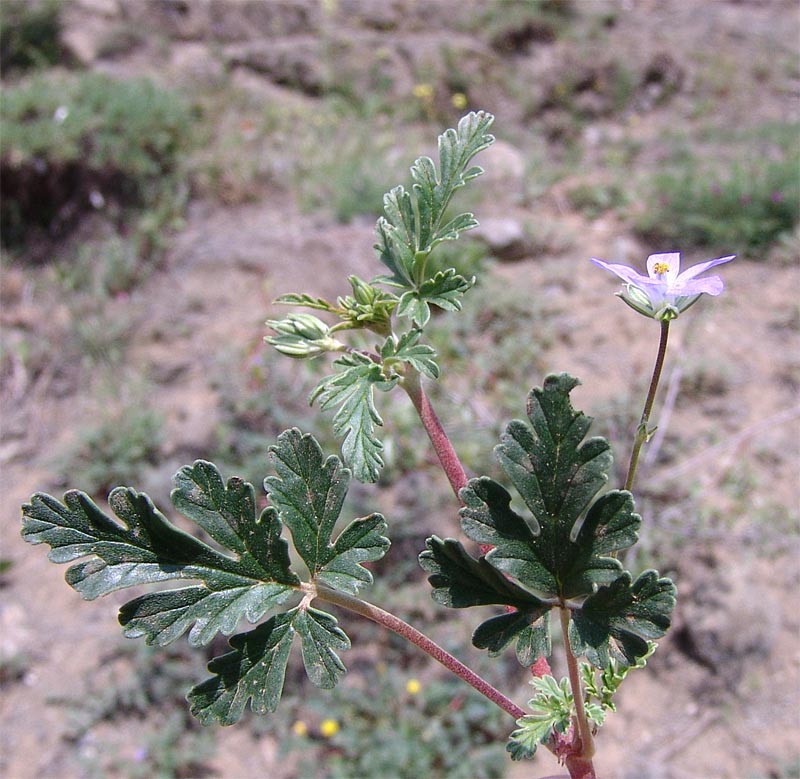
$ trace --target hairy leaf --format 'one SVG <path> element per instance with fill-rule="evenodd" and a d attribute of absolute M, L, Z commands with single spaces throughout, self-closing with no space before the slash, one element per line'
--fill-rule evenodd
<path fill-rule="evenodd" d="M 462 491 L 462 526 L 467 537 L 490 548 L 480 560 L 472 559 L 457 542 L 432 539 L 420 562 L 430 573 L 434 599 L 451 607 L 500 603 L 513 610 L 483 622 L 473 633 L 473 644 L 496 654 L 516 640 L 516 655 L 523 665 L 551 651 L 547 613 L 553 606 L 571 610 L 575 647 L 597 663 L 610 656 L 628 663 L 647 650 L 647 640 L 665 632 L 674 600 L 674 589 L 668 579 L 644 578 L 630 586 L 630 577 L 611 554 L 635 544 L 639 522 L 630 493 L 614 489 L 594 499 L 607 480 L 612 458 L 608 443 L 602 438 L 586 438 L 592 420 L 573 409 L 568 396 L 578 381 L 566 374 L 546 377 L 543 388 L 531 391 L 528 401 L 528 423 L 512 421 L 495 450 L 502 466 L 519 493 L 528 512 L 523 515 L 513 508 L 510 492 L 487 477 L 472 479 Z M 504 584 L 491 570 L 508 579 Z"/>
<path fill-rule="evenodd" d="M 570 628 L 570 642 L 576 652 L 584 654 L 595 667 L 605 668 L 614 660 L 623 665 L 633 665 L 652 651 L 648 640 L 662 637 L 670 625 L 670 615 L 676 601 L 676 588 L 670 579 L 657 576 L 657 572 L 650 570 L 644 572 L 632 583 L 630 574 L 626 572 L 610 585 L 601 587 L 584 602 L 581 608 L 573 612 Z"/>
<path fill-rule="evenodd" d="M 342 356 L 332 364 L 340 370 L 321 381 L 311 395 L 312 403 L 318 396 L 321 401 L 320 407 L 324 410 L 338 405 L 333 421 L 334 434 L 343 438 L 342 451 L 346 463 L 351 467 L 356 478 L 363 482 L 373 482 L 377 480 L 383 461 L 380 453 L 383 446 L 375 434 L 375 427 L 384 424 L 374 405 L 374 390 L 388 391 L 396 384 L 397 378 L 387 379 L 383 374 L 381 365 L 358 352 Z"/>
<path fill-rule="evenodd" d="M 379 351 L 385 365 L 394 362 L 407 362 L 417 371 L 434 379 L 439 377 L 439 368 L 435 360 L 436 352 L 430 345 L 418 343 L 421 334 L 420 330 L 415 329 L 401 335 L 396 341 L 393 337 L 388 337 Z"/>
<path fill-rule="evenodd" d="M 419 326 L 424 328 L 430 317 L 430 305 L 435 305 L 443 310 L 456 311 L 461 309 L 462 305 L 461 298 L 475 283 L 475 278 L 468 280 L 457 274 L 453 268 L 449 268 L 444 271 L 439 272 L 433 277 L 422 282 L 417 289 L 406 291 L 401 297 L 397 307 L 397 313 L 401 316 L 406 316 Z"/>
<path fill-rule="evenodd" d="M 420 157 L 411 168 L 413 183 L 410 191 L 401 186 L 393 188 L 384 198 L 384 216 L 379 219 L 376 228 L 377 241 L 375 248 L 379 257 L 391 273 L 386 279 L 395 285 L 419 292 L 422 284 L 428 280 L 426 270 L 427 258 L 433 248 L 442 241 L 456 239 L 460 232 L 478 225 L 472 214 L 460 214 L 442 226 L 445 213 L 454 192 L 483 171 L 477 166 L 468 167 L 471 159 L 480 151 L 488 147 L 495 139 L 487 132 L 495 117 L 484 112 L 472 113 L 462 117 L 456 129 L 449 129 L 439 137 L 439 171 L 429 157 Z M 401 313 L 412 315 L 417 324 L 424 324 L 422 317 L 424 305 L 407 302 Z M 430 299 L 431 303 L 439 305 L 437 299 Z"/>
<path fill-rule="evenodd" d="M 326 458 L 313 436 L 302 434 L 295 428 L 281 434 L 269 453 L 278 476 L 266 478 L 265 485 L 270 501 L 291 533 L 294 545 L 315 581 L 339 590 L 355 593 L 361 585 L 372 583 L 372 575 L 360 563 L 380 559 L 390 544 L 382 534 L 386 529 L 386 522 L 379 513 L 351 521 L 334 542 L 331 537 L 349 487 L 350 473 L 335 456 Z"/>
<path fill-rule="evenodd" d="M 193 714 L 205 725 L 216 721 L 223 725 L 231 725 L 239 720 L 249 702 L 254 713 L 261 714 L 275 712 L 282 694 L 290 651 L 295 635 L 300 637 L 303 659 L 309 678 L 317 687 L 332 688 L 346 670 L 335 652 L 349 648 L 351 642 L 338 627 L 332 616 L 312 608 L 297 608 L 275 616 L 253 630 L 233 637 L 229 642 L 233 651 L 212 660 L 207 667 L 213 676 L 192 689 L 187 697 Z"/>
<path fill-rule="evenodd" d="M 232 555 L 223 554 L 175 527 L 154 506 L 147 496 L 128 488 L 117 488 L 109 495 L 109 505 L 119 521 L 104 514 L 84 492 L 68 491 L 62 503 L 48 495 L 36 494 L 23 508 L 23 537 L 31 543 L 46 543 L 51 546 L 50 559 L 61 563 L 88 556 L 88 560 L 68 568 L 66 581 L 87 600 L 127 587 L 155 582 L 197 580 L 201 585 L 144 595 L 124 605 L 119 617 L 128 637 L 145 636 L 148 643 L 168 644 L 190 628 L 190 644 L 208 644 L 219 631 L 231 635 L 242 616 L 255 623 L 270 608 L 285 601 L 300 583 L 290 569 L 287 543 L 280 538 L 280 523 L 273 509 L 267 509 L 256 520 L 253 487 L 235 478 L 224 485 L 214 465 L 199 460 L 178 473 L 172 501 Z"/>
<path fill-rule="evenodd" d="M 599 437 L 583 441 L 592 420 L 573 410 L 568 395 L 578 381 L 565 374 L 546 378 L 543 389 L 532 390 L 527 404 L 531 426 L 519 421 L 511 422 L 496 451 L 502 466 L 532 514 L 526 519 L 511 508 L 511 496 L 502 486 L 487 478 L 473 479 L 463 491 L 462 523 L 466 534 L 475 541 L 494 546 L 486 560 L 526 588 L 546 599 L 564 601 L 589 595 L 594 585 L 615 580 L 622 570 L 619 561 L 606 555 L 634 544 L 640 519 L 633 511 L 633 499 L 628 492 L 612 491 L 604 495 L 583 515 L 594 494 L 605 484 L 612 459 L 608 443 Z"/>

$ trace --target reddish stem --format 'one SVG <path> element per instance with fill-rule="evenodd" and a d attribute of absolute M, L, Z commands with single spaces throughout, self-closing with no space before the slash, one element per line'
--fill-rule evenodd
<path fill-rule="evenodd" d="M 516 720 L 525 715 L 525 711 L 492 686 L 477 674 L 421 632 L 398 617 L 364 601 L 341 592 L 319 587 L 315 593 L 322 599 L 365 617 L 396 633 L 421 649 L 480 693 L 511 716 Z"/>
<path fill-rule="evenodd" d="M 427 433 L 459 504 L 463 505 L 459 494 L 461 489 L 466 486 L 468 480 L 464 469 L 452 445 L 421 384 L 419 373 L 410 370 L 404 379 L 402 385 L 412 402 Z M 565 756 L 565 763 L 572 779 L 596 779 L 592 761 L 580 757 L 580 744 L 574 744 L 567 734 L 561 734 L 556 737 L 550 747 L 551 751 L 558 756 Z M 548 660 L 541 656 L 530 668 L 531 674 L 536 677 L 552 675 Z M 493 547 L 481 543 L 480 550 L 485 555 Z M 510 713 L 510 709 L 500 706 Z M 510 612 L 514 608 L 506 607 Z"/>
<path fill-rule="evenodd" d="M 421 385 L 419 373 L 410 370 L 403 382 L 403 387 L 410 398 L 428 435 L 453 491 L 460 504 L 459 491 L 466 486 L 468 480 L 464 469 L 453 447 L 424 390 Z"/>

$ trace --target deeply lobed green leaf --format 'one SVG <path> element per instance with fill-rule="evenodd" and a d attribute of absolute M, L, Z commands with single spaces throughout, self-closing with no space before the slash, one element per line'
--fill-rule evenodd
<path fill-rule="evenodd" d="M 416 325 L 424 326 L 429 319 L 431 303 L 449 311 L 460 308 L 460 298 L 473 284 L 450 269 L 431 278 L 427 271 L 428 254 L 442 241 L 457 239 L 462 232 L 476 226 L 477 222 L 472 214 L 463 213 L 442 224 L 447 207 L 455 191 L 483 171 L 477 166 L 468 167 L 472 157 L 495 141 L 488 131 L 495 117 L 485 112 L 473 112 L 461 118 L 456 129 L 449 129 L 439 137 L 439 171 L 429 157 L 418 158 L 411 169 L 413 183 L 410 191 L 401 186 L 396 187 L 384 196 L 384 214 L 376 225 L 377 242 L 375 248 L 382 263 L 389 269 L 390 273 L 384 280 L 405 289 L 397 309 L 398 316 L 409 316 Z"/>
<path fill-rule="evenodd" d="M 58 563 L 89 558 L 68 568 L 66 580 L 86 598 L 95 598 L 121 588 L 159 582 L 196 583 L 146 594 L 121 606 L 120 621 L 127 637 L 144 637 L 148 643 L 168 644 L 188 630 L 191 645 L 208 645 L 218 632 L 231 635 L 243 617 L 253 623 L 297 592 L 305 595 L 299 606 L 274 616 L 250 632 L 234 636 L 230 641 L 232 652 L 211 661 L 209 668 L 214 675 L 191 692 L 192 711 L 204 722 L 232 723 L 240 717 L 249 700 L 254 712 L 274 711 L 281 694 L 292 641 L 298 635 L 306 670 L 314 685 L 331 688 L 346 670 L 337 653 L 351 644 L 332 616 L 309 606 L 318 585 L 352 594 L 373 579 L 363 563 L 379 559 L 389 546 L 384 518 L 377 514 L 353 520 L 333 539 L 351 475 L 336 457 L 325 458 L 315 439 L 293 428 L 281 434 L 270 451 L 277 475 L 265 481 L 271 504 L 257 517 L 253 486 L 233 477 L 225 483 L 215 465 L 200 460 L 176 473 L 171 501 L 224 551 L 220 551 L 177 528 L 158 511 L 147 496 L 125 487 L 114 490 L 108 500 L 115 517 L 108 516 L 84 493 L 69 491 L 63 501 L 38 493 L 23 508 L 22 536 L 30 543 L 51 545 L 50 558 Z M 281 535 L 284 523 L 289 529 L 298 552 L 310 571 L 311 582 L 304 586 L 290 567 L 288 545 Z"/>
<path fill-rule="evenodd" d="M 479 561 L 472 558 L 455 542 L 432 539 L 419 561 L 430 574 L 434 599 L 452 607 L 501 603 L 513 610 L 483 622 L 473 633 L 473 644 L 498 653 L 516 639 L 516 654 L 524 665 L 550 651 L 549 629 L 544 618 L 553 606 L 570 610 L 574 648 L 594 663 L 602 664 L 610 657 L 630 664 L 647 651 L 647 640 L 664 634 L 674 602 L 674 587 L 668 579 L 646 577 L 634 583 L 617 558 L 609 556 L 636 543 L 639 521 L 629 491 L 612 490 L 593 500 L 597 492 L 606 484 L 611 463 L 610 447 L 603 438 L 587 438 L 592 419 L 573 409 L 568 396 L 578 381 L 567 374 L 548 376 L 542 388 L 531 391 L 527 403 L 528 423 L 512 421 L 495 450 L 503 468 L 521 496 L 529 512 L 524 515 L 513 508 L 511 495 L 503 486 L 488 477 L 472 479 L 462 491 L 462 526 L 468 538 L 489 548 Z"/>
<path fill-rule="evenodd" d="M 333 542 L 331 538 L 348 490 L 350 473 L 336 456 L 325 457 L 316 439 L 291 428 L 280 435 L 276 444 L 270 448 L 270 457 L 278 475 L 265 479 L 265 488 L 272 504 L 291 533 L 294 545 L 308 568 L 313 580 L 339 590 L 355 593 L 361 585 L 372 583 L 372 575 L 360 563 L 380 559 L 389 547 L 389 540 L 381 534 L 386 530 L 386 521 L 377 513 L 352 521 Z"/>
<path fill-rule="evenodd" d="M 343 438 L 342 451 L 345 460 L 359 481 L 368 482 L 376 481 L 383 463 L 381 453 L 383 446 L 375 433 L 376 426 L 381 426 L 383 421 L 374 405 L 374 390 L 388 391 L 396 384 L 397 378 L 388 379 L 384 376 L 381 365 L 359 353 L 353 353 L 344 356 L 334 362 L 337 372 L 321 381 L 312 393 L 311 399 L 320 398 L 320 407 L 324 410 L 338 405 L 333 420 L 334 434 Z"/>

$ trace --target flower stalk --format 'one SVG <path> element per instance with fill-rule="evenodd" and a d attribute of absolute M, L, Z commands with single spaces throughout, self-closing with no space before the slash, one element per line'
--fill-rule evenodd
<path fill-rule="evenodd" d="M 636 433 L 630 459 L 624 487 L 625 490 L 632 491 L 640 453 L 642 446 L 649 438 L 653 431 L 648 431 L 648 424 L 660 379 L 666 354 L 669 332 L 670 320 L 661 320 L 660 325 L 660 338 L 658 350 L 651 380 L 641 417 Z"/>

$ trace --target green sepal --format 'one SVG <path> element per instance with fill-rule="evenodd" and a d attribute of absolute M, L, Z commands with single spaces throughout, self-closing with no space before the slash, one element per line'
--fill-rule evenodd
<path fill-rule="evenodd" d="M 676 602 L 676 587 L 670 579 L 658 576 L 657 571 L 649 570 L 639 575 L 634 582 L 627 571 L 609 585 L 601 587 L 584 601 L 580 608 L 573 610 L 569 634 L 571 647 L 576 654 L 584 654 L 590 663 L 601 669 L 609 666 L 612 660 L 627 666 L 634 665 L 651 651 L 650 640 L 662 637 L 671 624 L 671 614 Z"/>
<path fill-rule="evenodd" d="M 335 435 L 342 438 L 342 452 L 346 463 L 351 467 L 356 478 L 363 482 L 376 482 L 384 462 L 381 456 L 383 445 L 375 434 L 375 426 L 382 426 L 383 422 L 374 405 L 374 390 L 389 391 L 397 382 L 399 377 L 386 377 L 380 364 L 359 353 L 351 353 L 338 359 L 332 364 L 338 369 L 336 373 L 323 379 L 311 394 L 311 402 L 320 397 L 320 406 L 323 410 L 338 406 L 333 418 L 333 430 Z"/>
<path fill-rule="evenodd" d="M 313 580 L 337 590 L 355 594 L 361 586 L 372 582 L 372 574 L 360 564 L 380 559 L 389 547 L 389 540 L 382 535 L 387 527 L 384 518 L 376 513 L 353 521 L 344 528 L 336 540 L 332 542 L 332 533 L 339 518 L 350 480 L 350 472 L 335 455 L 325 458 L 319 445 L 312 435 L 303 434 L 295 428 L 283 432 L 269 451 L 277 475 L 265 479 L 265 487 L 271 503 L 291 533 L 294 545 L 308 568 Z"/>

